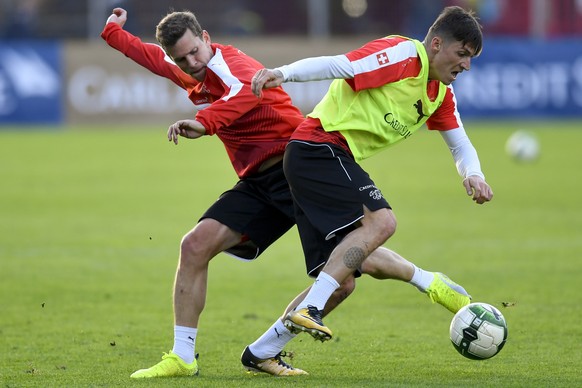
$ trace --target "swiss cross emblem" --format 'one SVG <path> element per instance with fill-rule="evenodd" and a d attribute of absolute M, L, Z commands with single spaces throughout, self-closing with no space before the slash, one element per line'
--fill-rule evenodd
<path fill-rule="evenodd" d="M 386 64 L 390 61 L 389 60 L 385 52 L 383 52 L 376 55 L 378 63 L 381 66 Z"/>

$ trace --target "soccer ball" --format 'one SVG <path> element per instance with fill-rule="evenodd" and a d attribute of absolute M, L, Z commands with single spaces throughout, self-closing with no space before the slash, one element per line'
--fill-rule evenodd
<path fill-rule="evenodd" d="M 521 162 L 531 162 L 539 158 L 540 152 L 540 144 L 537 138 L 532 133 L 521 130 L 513 133 L 508 139 L 505 146 L 507 154 L 515 160 Z"/>
<path fill-rule="evenodd" d="M 490 358 L 499 353 L 505 344 L 508 334 L 507 325 L 505 319 L 499 310 L 489 304 L 483 303 L 471 303 L 458 311 L 453 318 L 450 327 L 450 338 L 455 349 L 463 356 L 475 360 L 481 360 Z"/>

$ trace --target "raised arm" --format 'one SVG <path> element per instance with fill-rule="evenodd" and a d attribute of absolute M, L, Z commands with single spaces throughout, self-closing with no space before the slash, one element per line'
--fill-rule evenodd
<path fill-rule="evenodd" d="M 117 7 L 113 9 L 112 13 L 108 18 L 105 24 L 110 23 L 115 23 L 121 27 L 123 28 L 123 27 L 127 20 L 127 12 L 125 9 Z"/>
<path fill-rule="evenodd" d="M 197 83 L 193 78 L 181 71 L 159 45 L 150 43 L 144 43 L 139 38 L 124 30 L 123 27 L 127 20 L 127 12 L 122 8 L 114 8 L 111 15 L 108 18 L 101 35 L 108 45 L 124 54 L 127 57 L 155 74 L 169 79 L 182 88 L 186 89 L 188 85 L 193 85 Z"/>

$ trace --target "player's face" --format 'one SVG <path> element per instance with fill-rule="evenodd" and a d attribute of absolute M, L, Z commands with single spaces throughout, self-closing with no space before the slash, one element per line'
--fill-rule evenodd
<path fill-rule="evenodd" d="M 447 85 L 451 84 L 461 72 L 470 70 L 471 60 L 475 54 L 475 50 L 467 45 L 459 41 L 452 41 L 448 42 L 438 38 L 433 38 L 431 45 L 433 55 L 430 64 L 429 78 L 438 80 Z"/>
<path fill-rule="evenodd" d="M 186 29 L 186 33 L 177 41 L 175 45 L 167 49 L 167 53 L 180 68 L 183 71 L 199 81 L 203 81 L 205 77 L 207 65 L 213 56 L 209 34 L 203 30 L 202 38 L 195 36 L 192 31 Z"/>

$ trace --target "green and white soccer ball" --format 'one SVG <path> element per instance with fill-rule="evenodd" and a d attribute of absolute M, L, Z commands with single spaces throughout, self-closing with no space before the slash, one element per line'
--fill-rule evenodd
<path fill-rule="evenodd" d="M 490 358 L 499 353 L 506 343 L 508 332 L 507 325 L 505 319 L 499 310 L 493 306 L 486 303 L 471 303 L 457 312 L 453 318 L 450 327 L 450 338 L 455 349 L 462 355 L 470 359 L 477 360 L 482 360 Z"/>

